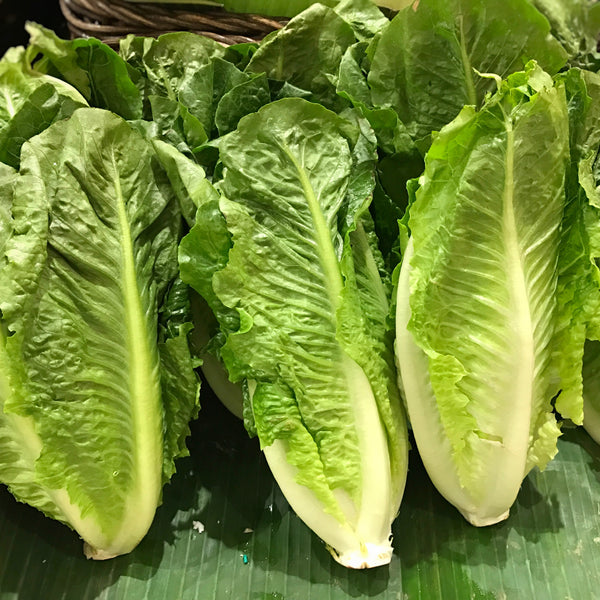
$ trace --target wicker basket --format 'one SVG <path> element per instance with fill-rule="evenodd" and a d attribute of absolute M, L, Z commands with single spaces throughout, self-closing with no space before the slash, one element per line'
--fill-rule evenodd
<path fill-rule="evenodd" d="M 241 14 L 233 14 L 219 8 L 194 5 L 188 6 L 175 4 L 135 3 L 124 0 L 60 0 L 60 5 L 73 37 L 95 37 L 114 47 L 118 46 L 119 40 L 129 34 L 155 37 L 164 33 L 174 31 L 189 31 L 209 37 L 225 45 L 243 42 L 258 41 L 270 32 L 283 26 L 287 20 L 263 17 L 259 15 Z"/>

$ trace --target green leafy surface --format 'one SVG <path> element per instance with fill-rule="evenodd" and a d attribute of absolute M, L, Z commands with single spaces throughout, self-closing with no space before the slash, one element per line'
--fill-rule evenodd
<path fill-rule="evenodd" d="M 511 0 L 499 3 L 482 0 L 469 1 L 459 0 L 422 0 L 416 4 L 401 11 L 390 23 L 379 38 L 375 38 L 369 80 L 374 105 L 393 107 L 414 137 L 427 145 L 427 136 L 453 119 L 465 104 L 481 105 L 486 93 L 495 90 L 495 80 L 481 77 L 476 73 L 493 73 L 502 77 L 521 69 L 528 59 L 536 59 L 543 68 L 554 75 L 564 64 L 567 56 L 556 40 L 549 36 L 550 26 L 541 14 L 525 0 Z"/>
<path fill-rule="evenodd" d="M 598 36 L 600 32 L 600 14 L 597 3 L 586 0 L 532 0 L 532 2 L 540 12 L 545 15 L 552 27 L 552 33 L 561 43 L 569 55 L 569 61 L 572 66 L 578 66 L 593 65 L 598 60 L 597 45 Z"/>
<path fill-rule="evenodd" d="M 585 338 L 598 338 L 598 315 L 600 311 L 600 274 L 595 258 L 599 255 L 594 243 L 600 221 L 600 214 L 595 203 L 595 182 L 592 167 L 600 142 L 600 108 L 598 104 L 600 97 L 600 77 L 594 73 L 572 69 L 563 76 L 567 93 L 570 125 L 570 146 L 571 162 L 566 174 L 565 185 L 565 208 L 559 252 L 557 296 L 559 308 L 557 327 L 557 353 L 562 384 L 562 392 L 556 402 L 556 409 L 564 416 L 580 425 L 584 416 L 582 397 L 582 366 Z M 594 415 L 589 414 L 592 407 L 588 404 L 585 408 L 585 417 L 588 424 L 599 419 L 597 409 Z"/>
<path fill-rule="evenodd" d="M 185 317 L 190 315 L 188 296 L 176 293 L 176 253 L 181 226 L 178 205 L 150 145 L 118 117 L 99 109 L 82 109 L 24 144 L 12 205 L 14 232 L 7 242 L 0 269 L 0 478 L 18 498 L 75 527 L 91 546 L 114 553 L 129 551 L 147 530 L 160 497 L 161 484 L 174 472 L 173 459 L 183 453 L 188 419 L 196 412 L 197 384 L 187 349 Z M 161 317 L 157 346 L 157 308 Z M 138 530 L 138 540 L 128 539 Z"/>
<path fill-rule="evenodd" d="M 54 122 L 67 117 L 77 108 L 88 105 L 76 89 L 58 79 L 46 75 L 29 73 L 26 69 L 24 61 L 14 62 L 4 59 L 0 63 L 0 161 L 16 168 L 19 166 L 21 145 L 27 140 L 41 132 Z"/>
<path fill-rule="evenodd" d="M 312 94 L 312 99 L 331 109 L 339 109 L 344 107 L 344 101 L 337 96 L 335 82 L 341 59 L 348 47 L 355 43 L 356 39 L 352 27 L 332 9 L 322 5 L 314 5 L 295 18 L 284 28 L 267 36 L 249 63 L 247 71 L 254 73 L 266 73 L 268 77 L 276 81 L 284 81 Z"/>
<path fill-rule="evenodd" d="M 535 471 L 525 480 L 508 522 L 481 530 L 471 527 L 432 487 L 416 454 L 412 452 L 409 478 L 401 512 L 394 526 L 395 553 L 390 566 L 369 571 L 350 571 L 336 564 L 323 545 L 290 510 L 272 478 L 254 440 L 248 439 L 240 423 L 213 399 L 206 399 L 199 420 L 192 426 L 191 457 L 180 460 L 178 472 L 164 491 L 164 502 L 147 537 L 133 553 L 105 562 L 89 562 L 81 555 L 81 541 L 67 528 L 16 502 L 3 488 L 0 493 L 0 598 L 32 600 L 43 597 L 67 600 L 160 600 L 171 597 L 180 600 L 340 600 L 352 598 L 371 598 L 383 600 L 523 600 L 595 599 L 600 585 L 600 515 L 600 449 L 582 429 L 568 431 L 559 442 L 559 457 L 542 473 Z M 194 520 L 205 525 L 203 534 L 194 530 Z"/>
<path fill-rule="evenodd" d="M 388 547 L 389 529 L 401 497 L 405 474 L 406 431 L 395 381 L 390 337 L 387 333 L 387 296 L 374 249 L 371 223 L 364 221 L 374 181 L 375 138 L 365 121 L 345 121 L 324 108 L 297 98 L 278 101 L 241 120 L 237 130 L 219 143 L 224 177 L 218 185 L 221 196 L 216 220 L 205 210 L 215 203 L 211 197 L 200 203 L 196 223 L 179 248 L 183 279 L 205 297 L 218 319 L 227 338 L 220 352 L 232 381 L 249 380 L 255 426 L 271 467 L 293 507 L 312 528 L 343 557 L 366 550 L 366 544 Z M 239 328 L 230 332 L 223 306 L 239 313 Z M 212 275 L 206 264 L 225 265 Z M 218 247 L 224 256 L 205 260 Z"/>
<path fill-rule="evenodd" d="M 567 155 L 566 106 L 563 88 L 553 88 L 551 78 L 532 64 L 525 73 L 513 74 L 477 114 L 469 106 L 436 136 L 427 156 L 424 174 L 410 210 L 411 245 L 414 255 L 405 254 L 399 283 L 397 322 L 397 353 L 410 418 L 422 458 L 437 488 L 474 524 L 485 525 L 505 518 L 524 476 L 534 464 L 542 468 L 554 454 L 558 432 L 550 401 L 560 389 L 554 380 L 553 346 L 557 309 L 555 298 L 559 230 L 564 209 L 563 188 Z"/>
<path fill-rule="evenodd" d="M 132 73 L 129 67 L 115 51 L 95 38 L 64 40 L 58 38 L 54 32 L 34 23 L 27 23 L 26 28 L 30 36 L 30 45 L 27 50 L 28 60 L 35 60 L 35 69 L 42 73 L 47 73 L 63 79 L 77 89 L 92 106 L 107 109 L 126 119 L 140 118 L 142 111 L 142 99 L 139 90 L 131 79 Z"/>

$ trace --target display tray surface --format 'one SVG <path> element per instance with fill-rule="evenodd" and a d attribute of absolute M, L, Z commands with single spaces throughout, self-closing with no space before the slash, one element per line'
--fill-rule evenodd
<path fill-rule="evenodd" d="M 350 571 L 335 563 L 320 540 L 293 514 L 274 481 L 255 440 L 249 440 L 240 422 L 204 393 L 203 407 L 189 442 L 191 456 L 178 461 L 178 472 L 164 491 L 163 503 L 146 538 L 131 554 L 103 562 L 86 561 L 78 535 L 33 509 L 15 501 L 5 488 L 0 489 L 0 598 L 14 600 L 335 600 L 351 598 L 370 598 L 390 600 L 524 600 L 579 600 L 600 598 L 600 449 L 581 428 L 568 430 L 559 441 L 559 456 L 542 472 L 534 470 L 525 481 L 508 520 L 496 526 L 477 529 L 466 522 L 455 509 L 440 496 L 429 481 L 416 451 L 412 449 L 406 493 L 393 529 L 395 552 L 391 565 L 367 571 Z"/>

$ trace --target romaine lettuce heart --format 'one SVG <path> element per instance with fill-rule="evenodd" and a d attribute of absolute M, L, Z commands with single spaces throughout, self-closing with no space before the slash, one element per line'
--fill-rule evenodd
<path fill-rule="evenodd" d="M 556 452 L 556 439 L 560 434 L 550 403 L 560 389 L 554 340 L 558 311 L 557 301 L 558 251 L 564 206 L 564 181 L 568 152 L 567 110 L 563 85 L 554 87 L 552 79 L 533 63 L 526 71 L 512 75 L 479 112 L 468 106 L 434 138 L 415 199 L 410 208 L 411 239 L 403 259 L 397 294 L 397 331 L 396 350 L 410 418 L 420 454 L 435 486 L 473 525 L 489 525 L 507 517 L 525 475 L 534 465 L 543 468 Z"/>
<path fill-rule="evenodd" d="M 197 413 L 199 387 L 187 343 L 190 310 L 187 288 L 177 277 L 177 247 L 183 223 L 178 203 L 151 145 L 121 119 L 104 110 L 83 108 L 24 144 L 11 208 L 12 228 L 0 260 L 0 478 L 18 499 L 73 527 L 85 541 L 86 554 L 93 558 L 108 558 L 131 551 L 148 531 L 161 496 L 162 485 L 174 472 L 173 460 L 184 453 L 189 420 Z"/>
<path fill-rule="evenodd" d="M 374 183 L 375 137 L 363 119 L 345 120 L 324 108 L 300 99 L 280 100 L 241 120 L 237 130 L 222 139 L 219 148 L 225 176 L 218 185 L 219 195 L 207 192 L 199 202 L 196 224 L 180 244 L 181 277 L 203 295 L 219 321 L 223 338 L 220 354 L 233 381 L 247 380 L 248 400 L 245 411 L 248 430 L 257 432 L 271 469 L 293 509 L 324 540 L 338 562 L 357 569 L 388 563 L 391 557 L 390 529 L 403 493 L 407 464 L 407 431 L 396 385 L 388 317 L 387 283 L 368 210 Z"/>

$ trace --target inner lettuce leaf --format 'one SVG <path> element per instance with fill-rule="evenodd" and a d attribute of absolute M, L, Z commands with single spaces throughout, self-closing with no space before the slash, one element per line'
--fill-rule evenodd
<path fill-rule="evenodd" d="M 157 38 L 129 36 L 121 42 L 120 53 L 135 74 L 133 78 L 140 89 L 143 98 L 145 118 L 151 120 L 158 131 L 154 136 L 170 143 L 185 154 L 192 155 L 193 150 L 213 138 L 235 129 L 240 118 L 256 110 L 271 100 L 267 77 L 263 74 L 252 75 L 244 72 L 232 61 L 238 57 L 235 52 L 205 37 L 188 32 L 167 33 Z"/>
<path fill-rule="evenodd" d="M 558 41 L 551 36 L 549 23 L 528 0 L 509 0 L 505 2 L 490 2 L 486 0 L 421 0 L 398 13 L 383 32 L 373 40 L 370 50 L 371 64 L 368 80 L 371 87 L 373 105 L 393 108 L 424 152 L 429 145 L 432 131 L 437 131 L 456 117 L 464 105 L 481 106 L 487 93 L 495 91 L 494 79 L 480 77 L 477 73 L 493 73 L 501 77 L 522 69 L 528 60 L 535 59 L 548 72 L 553 75 L 563 67 L 568 56 Z"/>
<path fill-rule="evenodd" d="M 551 402 L 560 390 L 554 348 L 557 314 L 558 251 L 564 207 L 564 185 L 569 146 L 567 108 L 563 85 L 554 86 L 551 77 L 532 62 L 525 71 L 512 74 L 478 112 L 469 105 L 433 139 L 409 218 L 411 237 L 403 257 L 397 293 L 397 354 L 409 415 L 421 457 L 435 486 L 473 525 L 489 525 L 506 518 L 527 472 L 534 466 L 543 468 L 556 452 L 556 439 L 560 434 Z"/>
<path fill-rule="evenodd" d="M 152 147 L 122 119 L 103 110 L 83 108 L 24 144 L 11 208 L 13 231 L 0 258 L 0 479 L 17 498 L 68 524 L 84 539 L 86 556 L 101 560 L 129 552 L 138 544 L 151 525 L 164 483 L 174 471 L 173 459 L 186 452 L 184 441 L 189 421 L 197 413 L 199 387 L 186 341 L 190 329 L 188 289 L 178 280 L 177 249 L 183 223 L 178 203 L 165 172 L 160 167 Z"/>
<path fill-rule="evenodd" d="M 232 381 L 247 381 L 251 415 L 246 427 L 257 432 L 270 467 L 294 511 L 327 543 L 337 561 L 349 567 L 362 568 L 388 563 L 391 557 L 390 527 L 398 509 L 406 478 L 407 432 L 395 380 L 388 316 L 387 286 L 382 279 L 383 263 L 377 249 L 368 210 L 374 183 L 375 138 L 364 121 L 342 119 L 320 106 L 298 98 L 280 100 L 241 120 L 237 130 L 222 139 L 219 148 L 224 167 L 218 202 L 211 193 L 199 205 L 196 224 L 180 244 L 181 277 L 204 296 L 219 321 L 225 341 L 220 351 Z"/>
<path fill-rule="evenodd" d="M 213 292 L 211 282 L 213 274 L 225 265 L 227 254 L 231 244 L 230 237 L 219 209 L 219 195 L 208 182 L 201 167 L 167 143 L 156 140 L 153 144 L 158 157 L 166 171 L 172 186 L 182 206 L 182 211 L 191 228 L 196 220 L 197 225 L 181 243 L 183 247 L 189 245 L 196 250 L 193 261 L 184 260 L 185 252 L 181 253 L 181 269 L 187 279 L 197 282 L 202 296 L 192 292 L 190 301 L 194 325 L 194 329 L 190 337 L 193 353 L 201 359 L 201 370 L 212 390 L 226 407 L 240 419 L 243 415 L 242 406 L 243 402 L 241 384 L 230 382 L 225 368 L 220 358 L 220 349 L 225 340 L 219 330 L 219 322 L 210 308 L 220 311 L 221 327 L 233 331 L 239 327 L 239 318 L 237 312 L 229 310 L 220 303 Z M 201 246 L 204 254 L 197 253 L 197 244 Z M 200 284 L 206 281 L 208 285 Z M 205 299 L 210 297 L 210 303 Z"/>
<path fill-rule="evenodd" d="M 166 33 L 157 38 L 129 36 L 121 41 L 120 54 L 135 74 L 134 78 L 140 88 L 144 102 L 144 117 L 149 118 L 160 117 L 160 106 L 151 105 L 154 98 L 163 98 L 184 106 L 192 117 L 201 123 L 207 135 L 210 135 L 213 98 L 214 60 L 225 55 L 226 49 L 213 40 L 188 32 Z M 230 67 L 230 71 L 242 78 L 242 73 L 229 62 L 224 68 Z"/>

